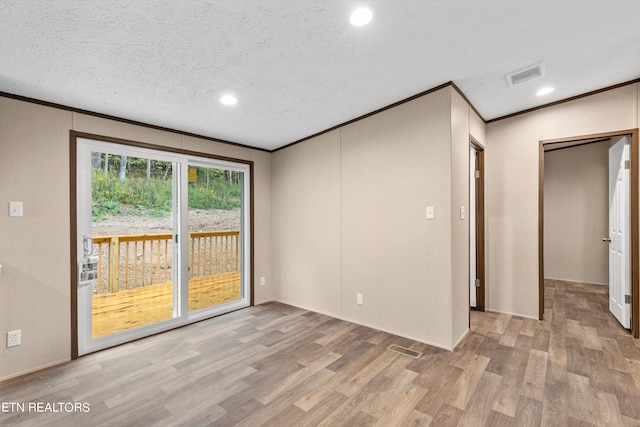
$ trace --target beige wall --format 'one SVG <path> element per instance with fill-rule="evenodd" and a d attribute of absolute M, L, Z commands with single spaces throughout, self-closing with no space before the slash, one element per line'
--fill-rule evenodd
<path fill-rule="evenodd" d="M 340 190 L 340 131 L 336 130 L 308 141 L 277 152 L 272 156 L 272 198 L 273 267 L 274 297 L 280 301 L 340 318 L 341 312 L 341 245 Z"/>
<path fill-rule="evenodd" d="M 637 104 L 636 95 L 637 84 L 632 84 L 597 94 L 543 109 L 538 112 L 540 121 L 540 129 L 539 138 L 543 140 L 570 137 L 577 135 L 584 135 L 602 132 L 628 129 L 637 127 L 637 113 L 635 109 Z"/>
<path fill-rule="evenodd" d="M 486 144 L 486 126 L 484 121 L 473 109 L 469 108 L 469 118 L 470 122 L 469 125 L 470 129 L 469 133 L 476 141 L 478 143 L 484 148 Z"/>
<path fill-rule="evenodd" d="M 608 285 L 608 245 L 601 240 L 608 234 L 608 141 L 597 143 L 557 150 L 545 153 L 544 169 L 544 277 L 549 278 L 595 284 Z"/>
<path fill-rule="evenodd" d="M 539 140 L 636 128 L 640 120 L 639 83 L 488 124 L 466 107 L 451 86 L 274 154 L 226 145 L 0 97 L 0 206 L 0 262 L 5 266 L 0 282 L 0 331 L 23 329 L 23 345 L 12 349 L 0 348 L 0 379 L 68 360 L 70 354 L 69 187 L 69 129 L 255 161 L 255 279 L 266 276 L 267 286 L 255 288 L 256 303 L 277 299 L 450 349 L 465 331 L 467 298 L 461 284 L 466 269 L 463 222 L 459 217 L 459 206 L 468 207 L 468 192 L 462 181 L 462 150 L 465 131 L 485 145 L 487 309 L 538 318 L 538 150 Z M 11 199 L 25 202 L 25 217 L 9 219 L 6 205 Z M 424 210 L 427 205 L 436 207 L 436 220 L 425 221 Z M 363 293 L 365 305 L 355 305 L 355 293 Z M 34 241 L 39 241 L 38 258 L 34 260 Z M 44 191 L 34 182 L 47 182 Z"/>
<path fill-rule="evenodd" d="M 455 340 L 462 338 L 469 327 L 469 258 L 470 240 L 469 232 L 470 228 L 469 219 L 469 164 L 471 109 L 457 91 L 451 89 L 451 160 L 452 200 L 451 213 L 452 235 L 452 284 L 453 336 Z M 465 210 L 461 216 L 461 209 Z M 480 132 L 483 127 L 479 127 Z"/>
<path fill-rule="evenodd" d="M 73 130 L 198 151 L 254 161 L 255 205 L 255 266 L 254 277 L 271 276 L 270 240 L 271 232 L 271 157 L 270 153 L 185 137 L 178 134 L 147 128 L 0 97 L 0 207 L 0 262 L 5 268 L 0 280 L 0 333 L 16 329 L 22 330 L 22 345 L 11 349 L 0 346 L 0 380 L 64 361 L 70 359 L 70 254 L 69 131 Z M 24 217 L 8 217 L 8 201 L 24 201 Z M 272 299 L 271 284 L 262 288 L 256 287 L 256 303 Z"/>
<path fill-rule="evenodd" d="M 444 89 L 342 128 L 342 276 L 343 318 L 447 348 L 451 348 L 451 199 L 450 92 Z M 425 220 L 425 206 L 435 206 L 436 220 Z M 356 293 L 364 293 L 364 305 L 356 305 Z"/>
<path fill-rule="evenodd" d="M 489 124 L 487 128 L 487 145 L 485 151 L 485 171 L 486 281 L 485 305 L 487 309 L 523 315 L 537 318 L 538 236 L 537 232 L 538 186 L 538 162 L 537 117 L 529 115 L 521 115 L 511 119 Z"/>
<path fill-rule="evenodd" d="M 0 379 L 68 360 L 70 356 L 70 298 L 69 167 L 68 133 L 72 123 L 71 113 L 37 105 L 0 98 L 0 261 L 5 269 L 0 279 Z M 22 331 L 22 345 L 8 350 L 5 345 L 6 332 L 17 329 Z M 8 201 L 22 201 L 24 205 L 24 217 L 8 217 Z"/>
<path fill-rule="evenodd" d="M 630 129 L 638 126 L 638 113 L 637 84 L 632 84 L 529 113 L 487 124 L 487 145 L 485 155 L 486 177 L 487 275 L 487 309 L 538 318 L 538 181 L 539 141 L 543 140 Z"/>
<path fill-rule="evenodd" d="M 273 154 L 273 255 L 276 298 L 293 305 L 300 306 L 446 348 L 451 348 L 468 329 L 468 222 L 459 219 L 459 206 L 468 207 L 468 160 L 470 109 L 461 97 L 448 87 Z M 435 206 L 436 220 L 425 220 L 425 206 Z M 356 304 L 356 293 L 363 293 L 364 305 Z M 483 134 L 483 126 L 477 125 L 477 132 Z"/>

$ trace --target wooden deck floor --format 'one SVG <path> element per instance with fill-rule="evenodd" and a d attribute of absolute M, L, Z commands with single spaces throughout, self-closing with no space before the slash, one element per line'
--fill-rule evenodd
<path fill-rule="evenodd" d="M 111 334 L 169 319 L 173 316 L 172 303 L 173 298 L 172 283 L 165 283 L 145 287 L 121 291 L 114 294 L 103 294 L 93 296 L 92 321 L 92 333 L 94 339 Z M 232 272 L 210 276 L 191 279 L 189 283 L 189 312 L 242 298 L 240 272 Z"/>

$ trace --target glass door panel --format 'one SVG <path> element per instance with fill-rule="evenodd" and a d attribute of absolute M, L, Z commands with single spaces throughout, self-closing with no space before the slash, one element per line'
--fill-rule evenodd
<path fill-rule="evenodd" d="M 173 190 L 173 166 L 171 162 L 92 151 L 91 156 L 91 205 L 92 209 L 91 234 L 93 253 L 97 257 L 98 269 L 97 281 L 93 283 L 92 300 L 92 339 L 98 338 L 174 318 L 173 301 L 174 297 L 173 260 L 174 249 L 173 212 L 174 199 Z"/>
<path fill-rule="evenodd" d="M 177 223 L 179 194 L 178 177 L 182 164 L 172 156 L 152 150 L 79 137 L 76 143 L 77 262 L 78 266 L 77 291 L 77 319 L 78 351 L 80 355 L 129 341 L 158 332 L 178 323 L 180 315 L 180 301 L 178 289 L 180 271 Z"/>
<path fill-rule="evenodd" d="M 191 163 L 188 172 L 188 249 L 189 253 L 188 268 L 188 311 L 192 312 L 243 299 L 244 293 L 242 267 L 243 242 L 243 202 L 244 172 L 199 165 Z"/>

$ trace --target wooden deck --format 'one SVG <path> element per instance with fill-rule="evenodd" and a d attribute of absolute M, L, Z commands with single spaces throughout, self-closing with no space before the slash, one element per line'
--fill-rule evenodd
<path fill-rule="evenodd" d="M 96 338 L 172 318 L 173 283 L 163 283 L 129 290 L 125 290 L 115 293 L 94 295 L 92 302 L 92 337 Z M 240 273 L 236 271 L 211 276 L 189 279 L 189 312 L 242 298 Z"/>

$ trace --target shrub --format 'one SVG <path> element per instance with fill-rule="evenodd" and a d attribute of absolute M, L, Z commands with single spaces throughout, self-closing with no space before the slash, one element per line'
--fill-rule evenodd
<path fill-rule="evenodd" d="M 108 214 L 114 215 L 123 214 L 145 214 L 157 217 L 168 215 L 172 208 L 172 200 L 173 186 L 171 177 L 128 177 L 121 183 L 115 173 L 104 174 L 103 169 L 95 168 L 92 171 L 92 215 L 94 219 L 104 218 Z M 239 208 L 242 202 L 242 191 L 241 184 L 236 182 L 231 183 L 225 182 L 223 175 L 209 180 L 208 185 L 198 182 L 189 184 L 189 208 L 208 209 L 220 209 L 229 210 Z"/>

